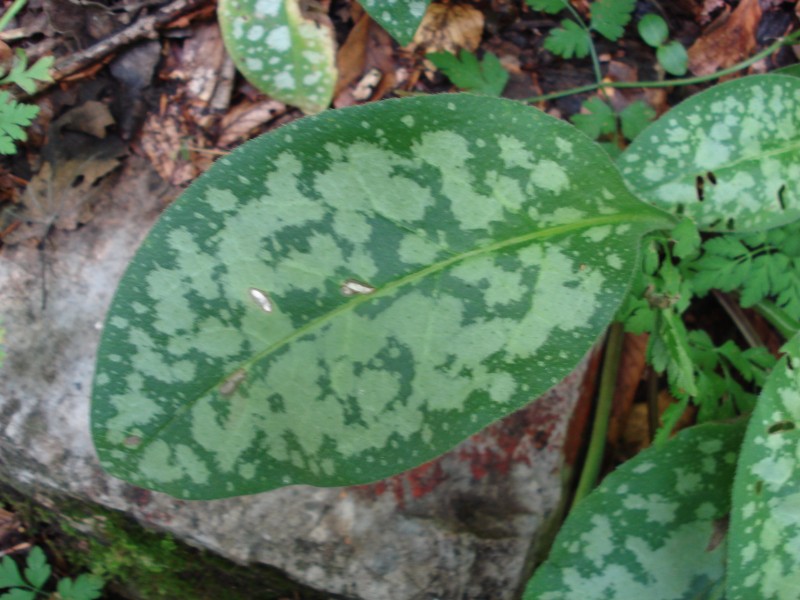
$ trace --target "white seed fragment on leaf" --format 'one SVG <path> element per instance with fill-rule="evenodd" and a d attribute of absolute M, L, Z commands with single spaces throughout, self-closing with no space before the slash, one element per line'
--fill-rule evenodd
<path fill-rule="evenodd" d="M 372 294 L 377 288 L 361 282 L 354 279 L 349 279 L 344 282 L 340 289 L 342 294 L 346 296 Z"/>
<path fill-rule="evenodd" d="M 256 288 L 249 288 L 249 293 L 251 297 L 265 312 L 270 313 L 273 311 L 273 304 L 267 293 L 263 291 Z"/>
<path fill-rule="evenodd" d="M 239 369 L 226 379 L 220 386 L 219 391 L 224 397 L 232 394 L 246 377 L 247 373 L 244 369 Z"/>

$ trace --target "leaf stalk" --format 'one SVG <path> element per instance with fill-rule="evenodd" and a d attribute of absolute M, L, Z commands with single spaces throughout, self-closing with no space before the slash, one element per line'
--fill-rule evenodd
<path fill-rule="evenodd" d="M 601 375 L 600 386 L 597 405 L 587 454 L 573 500 L 572 507 L 573 509 L 595 486 L 603 461 L 609 419 L 613 402 L 617 376 L 622 353 L 624 337 L 624 325 L 620 322 L 615 322 L 610 325 Z"/>

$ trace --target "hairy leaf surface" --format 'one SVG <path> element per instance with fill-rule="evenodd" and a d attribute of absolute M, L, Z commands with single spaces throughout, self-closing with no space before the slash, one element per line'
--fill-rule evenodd
<path fill-rule="evenodd" d="M 756 231 L 781 225 L 800 218 L 800 80 L 784 75 L 765 75 L 748 77 L 722 84 L 689 98 L 641 133 L 617 161 L 630 187 L 643 198 L 674 213 L 691 216 L 704 231 Z"/>
<path fill-rule="evenodd" d="M 606 477 L 602 484 L 574 509 L 560 531 L 547 561 L 536 571 L 525 592 L 524 600 L 604 600 L 609 599 L 688 600 L 719 597 L 712 592 L 724 585 L 725 535 L 737 451 L 744 433 L 744 423 L 700 425 L 684 431 L 665 444 L 645 450 Z"/>
<path fill-rule="evenodd" d="M 225 45 L 237 67 L 251 84 L 275 99 L 299 107 L 305 114 L 314 114 L 324 110 L 330 105 L 337 76 L 334 59 L 334 44 L 333 35 L 329 28 L 303 16 L 297 0 L 220 0 L 218 16 Z"/>
<path fill-rule="evenodd" d="M 731 518 L 731 538 L 728 561 L 729 569 L 727 597 L 731 600 L 744 600 L 752 598 L 773 598 L 779 600 L 797 598 L 800 587 L 800 337 L 796 336 L 784 349 L 788 353 L 776 367 L 766 383 L 752 416 L 744 440 L 733 492 L 733 508 Z"/>
<path fill-rule="evenodd" d="M 112 473 L 141 485 L 186 497 L 207 498 L 251 493 L 295 483 L 332 486 L 373 481 L 432 459 L 491 422 L 537 397 L 567 374 L 602 333 L 630 284 L 643 232 L 672 225 L 672 217 L 632 197 L 605 153 L 568 125 L 515 102 L 464 95 L 443 95 L 392 101 L 328 113 L 296 122 L 247 144 L 217 164 L 170 207 L 143 244 L 119 286 L 102 335 L 94 387 L 93 434 L 102 463 Z"/>
<path fill-rule="evenodd" d="M 369 13 L 370 17 L 383 27 L 400 45 L 406 45 L 411 42 L 417 29 L 421 23 L 427 8 L 431 0 L 364 0 L 359 4 Z"/>

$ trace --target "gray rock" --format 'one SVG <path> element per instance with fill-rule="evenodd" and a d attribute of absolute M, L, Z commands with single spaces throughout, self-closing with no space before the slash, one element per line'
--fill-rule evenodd
<path fill-rule="evenodd" d="M 117 282 L 136 247 L 176 189 L 168 189 L 142 161 L 132 157 L 109 198 L 95 209 L 94 219 L 76 231 L 52 231 L 42 251 L 30 244 L 4 248 L 0 266 L 0 311 L 7 330 L 7 358 L 0 374 L 0 478 L 16 489 L 41 495 L 66 494 L 129 514 L 147 526 L 164 530 L 191 544 L 208 549 L 240 563 L 262 563 L 282 569 L 292 579 L 325 592 L 363 600 L 402 599 L 509 599 L 517 597 L 561 502 L 562 448 L 566 425 L 578 395 L 583 372 L 577 372 L 543 398 L 481 432 L 436 461 L 378 483 L 351 488 L 325 489 L 296 486 L 248 497 L 204 502 L 189 502 L 134 487 L 108 476 L 99 468 L 88 431 L 91 377 L 102 321 Z"/>

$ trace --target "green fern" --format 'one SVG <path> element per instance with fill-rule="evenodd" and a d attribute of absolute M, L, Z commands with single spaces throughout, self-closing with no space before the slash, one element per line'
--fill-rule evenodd
<path fill-rule="evenodd" d="M 696 295 L 703 296 L 713 289 L 729 292 L 739 292 L 742 306 L 749 307 L 770 298 L 792 318 L 800 320 L 800 222 L 788 226 L 759 233 L 739 235 L 727 234 L 707 240 L 703 245 L 702 252 L 696 259 L 685 265 L 684 270 L 687 277 L 691 278 Z"/>
<path fill-rule="evenodd" d="M 573 19 L 563 20 L 558 28 L 552 30 L 545 41 L 545 48 L 555 54 L 564 58 L 576 57 L 581 58 L 588 56 L 592 44 L 590 32 L 595 31 L 611 41 L 616 41 L 623 35 L 625 26 L 629 23 L 636 4 L 635 0 L 597 0 L 590 4 L 590 22 L 587 27 L 567 0 L 526 0 L 528 5 L 535 10 L 554 15 L 566 9 L 572 13 Z"/>
<path fill-rule="evenodd" d="M 8 91 L 0 91 L 0 154 L 12 154 L 16 152 L 15 142 L 27 140 L 27 136 L 23 128 L 28 127 L 39 111 L 38 106 L 21 103 L 13 99 Z M 44 57 L 28 67 L 28 59 L 23 50 L 17 50 L 15 59 L 8 73 L 0 79 L 0 85 L 6 85 L 15 84 L 31 95 L 37 90 L 36 81 L 53 81 L 49 71 L 53 64 L 53 57 Z"/>
<path fill-rule="evenodd" d="M 0 154 L 12 154 L 16 153 L 15 141 L 23 141 L 28 138 L 23 128 L 28 126 L 39 112 L 39 107 L 17 102 L 11 99 L 8 91 L 0 91 Z"/>
<path fill-rule="evenodd" d="M 15 58 L 14 62 L 9 72 L 4 77 L 0 78 L 0 85 L 15 84 L 29 94 L 35 93 L 37 89 L 36 81 L 53 81 L 49 71 L 54 62 L 54 58 L 50 56 L 44 57 L 40 59 L 29 67 L 27 56 L 22 49 L 18 49 Z"/>
<path fill-rule="evenodd" d="M 636 0 L 597 0 L 591 4 L 590 9 L 591 19 L 590 26 L 592 30 L 596 31 L 611 41 L 616 41 L 623 35 L 625 26 L 630 22 L 632 13 L 635 8 Z"/>
<path fill-rule="evenodd" d="M 476 55 L 463 48 L 458 56 L 449 52 L 437 52 L 426 54 L 427 58 L 450 79 L 452 83 L 463 90 L 475 93 L 492 96 L 500 96 L 508 81 L 509 75 L 496 56 L 489 51 L 484 54 L 483 60 L 479 60 Z"/>

